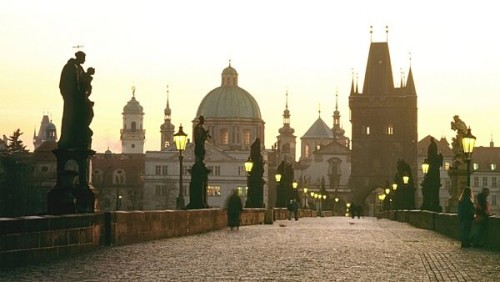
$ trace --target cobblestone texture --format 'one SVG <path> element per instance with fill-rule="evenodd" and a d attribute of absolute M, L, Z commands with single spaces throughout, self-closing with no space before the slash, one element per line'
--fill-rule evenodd
<path fill-rule="evenodd" d="M 0 281 L 241 281 L 259 280 L 274 281 L 500 281 L 500 253 L 477 249 L 461 249 L 458 242 L 431 231 L 418 229 L 404 223 L 372 218 L 353 219 L 342 217 L 303 218 L 298 221 L 281 220 L 271 225 L 244 226 L 238 231 L 221 230 L 204 234 L 148 242 L 124 246 L 104 247 L 90 253 L 73 258 L 0 272 Z"/>

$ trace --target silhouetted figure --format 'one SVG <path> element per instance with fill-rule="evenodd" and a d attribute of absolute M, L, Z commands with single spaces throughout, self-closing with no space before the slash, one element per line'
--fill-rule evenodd
<path fill-rule="evenodd" d="M 472 224 L 474 217 L 474 210 L 475 210 L 472 198 L 472 193 L 471 189 L 467 187 L 462 192 L 459 199 L 458 208 L 458 216 L 460 227 L 461 248 L 468 248 L 472 245 L 470 243 L 471 231 Z"/>
<path fill-rule="evenodd" d="M 205 120 L 203 115 L 199 117 L 199 122 L 195 127 L 194 131 L 195 151 L 194 149 L 195 157 L 195 162 L 202 161 L 204 160 L 205 154 L 205 142 L 210 136 L 208 132 L 209 131 L 205 129 L 204 124 Z"/>
<path fill-rule="evenodd" d="M 241 199 L 238 194 L 238 191 L 235 189 L 232 194 L 229 198 L 227 203 L 227 207 L 228 225 L 232 231 L 235 226 L 238 230 L 239 229 L 241 212 L 243 209 L 243 207 Z"/>
<path fill-rule="evenodd" d="M 296 200 L 290 200 L 290 203 L 289 203 L 287 208 L 288 212 L 288 220 L 291 220 L 291 214 L 293 213 L 295 221 L 296 219 L 297 221 L 299 217 L 298 212 L 298 204 Z"/>
<path fill-rule="evenodd" d="M 85 61 L 86 56 L 84 52 L 79 51 L 75 53 L 75 58 L 71 58 L 63 68 L 61 75 L 59 87 L 64 100 L 64 104 L 61 131 L 61 136 L 58 145 L 59 149 L 76 149 L 85 150 L 90 149 L 91 143 L 91 137 L 93 133 L 89 126 L 93 117 L 93 103 L 88 98 L 91 92 L 91 88 L 90 83 L 92 79 L 91 75 L 96 72 L 93 68 L 89 68 L 90 74 L 86 73 L 81 66 Z"/>
<path fill-rule="evenodd" d="M 473 247 L 480 247 L 484 246 L 486 240 L 489 218 L 490 214 L 491 216 L 491 211 L 489 203 L 487 199 L 491 191 L 487 188 L 483 188 L 481 192 L 477 196 L 477 201 L 475 211 L 475 217 L 474 222 L 478 225 L 477 232 L 473 235 L 473 239 L 472 241 Z"/>

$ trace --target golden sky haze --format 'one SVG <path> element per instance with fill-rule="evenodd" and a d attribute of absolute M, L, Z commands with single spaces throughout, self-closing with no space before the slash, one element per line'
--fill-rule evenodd
<path fill-rule="evenodd" d="M 373 41 L 386 41 L 385 25 L 389 27 L 388 38 L 395 84 L 399 87 L 402 71 L 407 73 L 411 62 L 418 97 L 419 119 L 419 139 L 429 134 L 450 139 L 455 134 L 450 128 L 451 119 L 456 113 L 471 127 L 479 145 L 488 146 L 491 139 L 500 139 L 498 110 L 500 87 L 500 40 L 496 33 L 500 21 L 492 1 L 245 1 L 36 1 L 2 1 L 0 8 L 0 133 L 9 136 L 19 127 L 23 133 L 23 142 L 32 150 L 33 129 L 38 130 L 42 115 L 48 113 L 59 130 L 62 112 L 62 99 L 58 87 L 60 73 L 64 64 L 76 51 L 72 46 L 81 45 L 88 56 L 84 68 L 91 66 L 96 68 L 93 84 L 93 95 L 95 116 L 91 126 L 94 132 L 93 149 L 101 153 L 109 147 L 114 152 L 121 152 L 120 135 L 123 108 L 131 96 L 132 84 L 136 87 L 136 97 L 145 110 L 146 150 L 158 150 L 160 145 L 160 127 L 166 102 L 166 89 L 169 84 L 172 119 L 177 128 L 181 122 L 187 129 L 195 117 L 198 105 L 207 93 L 220 85 L 220 74 L 230 61 L 239 74 L 239 85 L 253 95 L 259 104 L 266 129 L 266 148 L 271 146 L 281 126 L 286 94 L 288 89 L 292 125 L 299 139 L 318 117 L 318 106 L 325 122 L 331 126 L 337 90 L 342 124 L 349 137 L 351 130 L 349 119 L 348 98 L 353 70 L 358 76 L 361 90 L 370 42 L 369 26 L 373 26 Z"/>

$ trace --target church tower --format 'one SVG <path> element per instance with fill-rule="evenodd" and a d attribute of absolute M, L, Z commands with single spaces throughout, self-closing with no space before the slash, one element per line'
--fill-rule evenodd
<path fill-rule="evenodd" d="M 36 149 L 42 144 L 47 141 L 57 141 L 57 132 L 56 127 L 49 118 L 48 115 L 43 115 L 40 127 L 37 135 L 35 130 L 33 138 L 34 149 Z"/>
<path fill-rule="evenodd" d="M 135 87 L 132 87 L 132 96 L 131 100 L 127 103 L 123 109 L 123 127 L 120 132 L 121 133 L 122 151 L 123 154 L 143 154 L 145 138 L 145 131 L 143 128 L 143 117 L 144 115 L 143 108 L 135 98 Z"/>
<path fill-rule="evenodd" d="M 333 114 L 333 127 L 332 129 L 334 141 L 344 146 L 349 149 L 350 147 L 350 140 L 349 138 L 345 136 L 345 130 L 341 127 L 340 122 L 340 112 L 338 109 L 338 91 L 336 94 L 336 103 L 335 110 Z"/>
<path fill-rule="evenodd" d="M 166 107 L 164 110 L 164 123 L 160 126 L 161 138 L 161 143 L 160 145 L 161 151 L 165 151 L 169 147 L 176 144 L 173 143 L 173 137 L 175 129 L 175 127 L 171 122 L 171 110 L 169 106 L 169 90 L 167 85 L 167 98 Z"/>
<path fill-rule="evenodd" d="M 388 181 L 392 183 L 397 170 L 396 166 L 400 158 L 410 165 L 413 177 L 417 177 L 417 97 L 411 67 L 409 73 L 406 85 L 396 88 L 393 83 L 392 66 L 387 42 L 371 42 L 363 87 L 363 94 L 352 88 L 349 98 L 350 118 L 352 129 L 352 161 L 350 181 L 353 200 L 360 202 L 365 200 L 369 193 L 378 187 L 384 187 Z"/>
<path fill-rule="evenodd" d="M 296 137 L 294 134 L 294 129 L 290 127 L 290 112 L 288 109 L 288 91 L 286 94 L 286 102 L 285 109 L 283 113 L 283 127 L 279 129 L 279 134 L 277 137 L 278 150 L 280 155 L 280 159 L 279 161 L 283 160 L 287 160 L 294 163 L 296 159 Z"/>

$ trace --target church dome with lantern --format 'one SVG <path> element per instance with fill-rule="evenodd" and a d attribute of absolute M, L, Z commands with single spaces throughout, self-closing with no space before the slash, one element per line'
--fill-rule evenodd
<path fill-rule="evenodd" d="M 214 144 L 224 150 L 247 150 L 256 138 L 260 138 L 262 144 L 264 144 L 264 123 L 262 119 L 259 105 L 253 96 L 248 91 L 238 86 L 238 73 L 230 64 L 222 71 L 221 86 L 210 91 L 202 100 L 198 108 L 195 120 L 193 120 L 193 126 L 197 125 L 199 116 L 205 117 L 205 125 L 209 130 Z"/>

